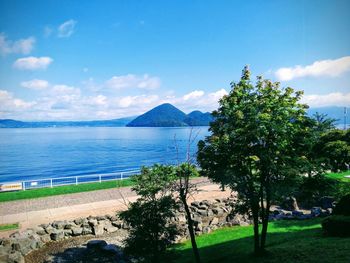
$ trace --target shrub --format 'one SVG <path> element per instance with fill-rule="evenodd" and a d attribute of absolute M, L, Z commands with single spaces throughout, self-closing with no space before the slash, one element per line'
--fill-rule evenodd
<path fill-rule="evenodd" d="M 333 215 L 328 217 L 322 221 L 322 228 L 326 235 L 333 236 L 346 237 L 350 237 L 350 216 L 337 215 Z"/>
<path fill-rule="evenodd" d="M 339 215 L 350 216 L 350 194 L 346 194 L 348 195 L 343 196 L 335 207 L 333 213 L 335 215 Z"/>

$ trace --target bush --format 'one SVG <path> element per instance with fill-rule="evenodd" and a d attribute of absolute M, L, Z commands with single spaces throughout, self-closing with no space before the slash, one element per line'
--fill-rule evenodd
<path fill-rule="evenodd" d="M 346 237 L 350 237 L 350 216 L 337 215 L 333 215 L 328 217 L 322 221 L 322 228 L 326 235 L 333 236 Z"/>
<path fill-rule="evenodd" d="M 335 207 L 333 213 L 335 215 L 337 215 L 350 216 L 350 194 L 346 194 L 348 195 L 343 196 Z"/>

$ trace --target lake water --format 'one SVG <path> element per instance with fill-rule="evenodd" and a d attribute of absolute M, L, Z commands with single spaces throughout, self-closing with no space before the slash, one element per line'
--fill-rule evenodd
<path fill-rule="evenodd" d="M 173 164 L 178 161 L 174 139 L 175 135 L 179 151 L 179 159 L 185 159 L 189 136 L 192 128 L 139 128 L 117 127 L 70 127 L 67 128 L 0 129 L 0 182 L 18 181 L 47 178 L 109 173 L 127 170 L 139 169 L 142 165 L 149 166 L 155 163 Z M 192 130 L 192 135 L 199 134 L 191 147 L 191 153 L 195 154 L 198 140 L 209 134 L 208 127 L 197 127 Z"/>

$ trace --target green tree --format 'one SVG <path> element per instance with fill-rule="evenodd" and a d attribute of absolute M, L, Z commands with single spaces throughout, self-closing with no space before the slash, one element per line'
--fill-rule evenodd
<path fill-rule="evenodd" d="M 174 168 L 169 166 L 155 165 L 153 167 L 147 168 L 142 168 L 141 174 L 137 175 L 132 178 L 135 183 L 133 190 L 140 196 L 136 202 L 131 203 L 126 211 L 121 212 L 120 216 L 131 228 L 128 236 L 125 241 L 125 253 L 132 256 L 136 257 L 144 262 L 149 262 L 156 263 L 160 262 L 162 254 L 166 251 L 166 249 L 175 239 L 178 233 L 176 225 L 169 220 L 176 215 L 174 212 L 177 206 L 169 190 L 175 177 Z"/>
<path fill-rule="evenodd" d="M 276 197 L 279 185 L 286 185 L 292 177 L 298 176 L 299 170 L 297 165 L 302 157 L 292 146 L 295 141 L 295 135 L 305 128 L 305 110 L 308 106 L 298 103 L 303 92 L 296 92 L 290 87 L 282 89 L 279 84 L 258 77 L 255 85 L 251 82 L 249 69 L 245 66 L 241 79 L 238 83 L 231 83 L 231 92 L 219 101 L 219 109 L 213 112 L 215 120 L 210 126 L 211 135 L 198 143 L 198 161 L 202 169 L 202 173 L 216 182 L 225 184 L 238 193 L 238 197 L 245 208 L 251 212 L 254 224 L 254 250 L 257 255 L 265 251 L 266 238 L 268 226 L 269 212 L 271 203 Z M 259 229 L 259 221 L 262 222 L 261 235 Z"/>

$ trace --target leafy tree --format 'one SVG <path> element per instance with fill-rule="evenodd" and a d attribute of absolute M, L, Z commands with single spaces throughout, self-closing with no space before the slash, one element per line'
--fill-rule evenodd
<path fill-rule="evenodd" d="M 191 129 L 187 144 L 186 158 L 186 162 L 180 164 L 179 157 L 179 152 L 178 145 L 176 139 L 176 135 L 174 138 L 178 163 L 175 169 L 176 176 L 176 180 L 174 180 L 173 188 L 179 199 L 185 211 L 186 216 L 187 226 L 189 232 L 192 248 L 194 255 L 196 263 L 200 263 L 201 261 L 199 252 L 196 241 L 194 229 L 194 224 L 189 207 L 187 202 L 189 197 L 193 195 L 197 191 L 196 184 L 191 183 L 190 179 L 199 175 L 197 168 L 192 164 L 193 160 L 193 156 L 191 156 L 191 146 L 197 137 L 198 133 L 192 139 L 193 129 Z"/>
<path fill-rule="evenodd" d="M 279 84 L 258 77 L 255 85 L 251 82 L 249 69 L 245 66 L 241 79 L 238 83 L 231 83 L 231 92 L 219 101 L 219 109 L 213 112 L 214 120 L 210 126 L 211 135 L 198 143 L 198 161 L 202 169 L 202 173 L 216 182 L 225 184 L 238 193 L 238 197 L 245 208 L 251 212 L 254 224 L 254 250 L 257 255 L 264 252 L 265 248 L 270 206 L 278 193 L 278 186 L 287 184 L 292 177 L 298 176 L 300 169 L 298 165 L 303 157 L 294 149 L 295 136 L 305 128 L 305 110 L 308 106 L 298 103 L 303 92 L 296 92 L 290 87 L 282 89 Z M 263 222 L 260 236 L 259 221 Z"/>
<path fill-rule="evenodd" d="M 133 190 L 141 197 L 137 201 L 130 204 L 128 210 L 121 212 L 120 216 L 125 222 L 131 226 L 128 237 L 125 241 L 125 253 L 138 258 L 145 262 L 151 262 L 155 263 L 160 262 L 160 258 L 167 248 L 175 239 L 178 233 L 176 225 L 170 222 L 170 218 L 175 216 L 174 212 L 177 206 L 169 191 L 175 175 L 173 167 L 158 165 L 148 168 L 142 168 L 141 174 L 133 177 L 135 184 Z"/>
<path fill-rule="evenodd" d="M 322 159 L 325 164 L 327 169 L 330 169 L 335 172 L 349 169 L 350 159 L 350 149 L 349 134 L 350 134 L 349 130 L 347 131 L 337 129 L 333 129 L 325 133 L 320 137 L 315 146 L 315 153 L 319 159 Z"/>
<path fill-rule="evenodd" d="M 195 166 L 188 162 L 180 165 L 176 167 L 176 174 L 177 178 L 174 184 L 174 190 L 178 193 L 178 197 L 184 208 L 186 216 L 187 226 L 190 235 L 191 243 L 196 263 L 200 263 L 201 262 L 199 253 L 195 237 L 194 228 L 194 224 L 189 207 L 187 202 L 188 198 L 192 195 L 195 190 L 196 192 L 196 185 L 191 183 L 190 180 L 191 177 L 198 176 L 198 172 Z"/>

